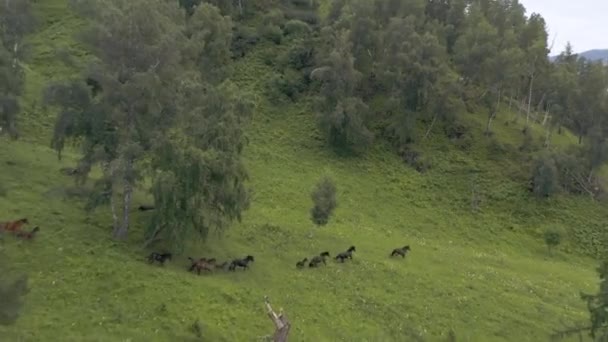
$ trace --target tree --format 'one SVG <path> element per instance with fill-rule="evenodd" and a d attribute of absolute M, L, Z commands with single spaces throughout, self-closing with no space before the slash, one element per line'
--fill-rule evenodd
<path fill-rule="evenodd" d="M 561 242 L 561 234 L 558 230 L 552 229 L 547 229 L 544 233 L 544 240 L 549 250 L 549 252 L 552 252 L 553 248 L 557 247 Z"/>
<path fill-rule="evenodd" d="M 152 163 L 155 173 L 152 193 L 155 199 L 155 210 L 146 234 L 149 241 L 162 238 L 170 241 L 177 247 L 182 247 L 185 240 L 194 233 L 204 239 L 214 230 L 220 232 L 233 220 L 241 220 L 241 213 L 248 208 L 249 198 L 244 183 L 247 179 L 247 173 L 242 160 L 242 153 L 244 146 L 244 127 L 251 115 L 251 105 L 231 82 L 227 81 L 216 88 L 210 86 L 206 89 L 200 84 L 194 84 L 185 88 L 183 96 L 192 100 L 184 110 L 177 125 L 162 139 L 156 147 Z"/>
<path fill-rule="evenodd" d="M 175 83 L 179 80 L 181 53 L 184 49 L 183 19 L 177 3 L 160 0 L 120 0 L 75 1 L 74 6 L 81 14 L 89 19 L 89 29 L 79 38 L 95 58 L 88 76 L 101 90 L 97 95 L 82 93 L 82 82 L 74 81 L 51 87 L 47 95 L 49 102 L 62 108 L 62 112 L 58 118 L 52 146 L 60 153 L 67 138 L 80 139 L 84 154 L 81 162 L 87 172 L 94 164 L 100 164 L 104 172 L 100 189 L 111 205 L 114 227 L 113 235 L 118 238 L 126 237 L 129 226 L 129 215 L 133 192 L 141 176 L 142 161 L 156 139 L 171 125 L 176 109 Z M 122 199 L 122 206 L 118 210 L 115 204 L 118 194 Z M 65 89 L 79 89 L 77 98 L 71 93 Z M 81 112 L 83 107 L 90 111 Z"/>
<path fill-rule="evenodd" d="M 553 340 L 558 341 L 570 336 L 578 335 L 579 340 L 583 341 L 583 333 L 588 333 L 592 340 L 597 341 L 608 341 L 608 262 L 604 260 L 596 270 L 599 277 L 599 287 L 598 292 L 594 294 L 582 293 L 580 295 L 582 300 L 586 302 L 589 315 L 589 324 L 580 324 L 576 326 L 557 331 L 552 336 Z"/>
<path fill-rule="evenodd" d="M 336 193 L 336 187 L 332 179 L 328 177 L 323 177 L 317 184 L 311 195 L 313 203 L 310 213 L 312 222 L 318 226 L 323 226 L 327 224 L 334 210 L 337 206 Z"/>
<path fill-rule="evenodd" d="M 232 23 L 229 17 L 223 16 L 217 8 L 208 4 L 203 4 L 195 9 L 188 21 L 187 50 L 183 63 L 186 69 L 199 71 L 192 76 L 182 78 L 177 95 L 179 105 L 173 126 L 157 141 L 152 150 L 151 167 L 154 171 L 152 190 L 156 208 L 146 232 L 148 243 L 158 239 L 168 240 L 178 248 L 182 247 L 186 239 L 194 235 L 206 239 L 211 231 L 220 233 L 234 220 L 241 221 L 241 214 L 249 207 L 249 198 L 245 183 L 248 177 L 242 158 L 242 154 L 246 143 L 244 130 L 251 117 L 253 104 L 248 97 L 226 78 L 225 68 L 229 61 Z"/>
<path fill-rule="evenodd" d="M 558 172 L 554 160 L 549 156 L 543 156 L 537 160 L 534 167 L 532 181 L 532 192 L 538 197 L 544 198 L 553 195 L 558 189 Z"/>
<path fill-rule="evenodd" d="M 35 21 L 31 11 L 30 0 L 5 0 L 0 7 L 0 135 L 6 133 L 15 138 L 18 136 L 17 125 L 17 115 L 20 110 L 20 106 L 18 98 L 22 93 L 25 79 L 23 68 L 20 62 L 25 57 L 24 39 L 25 35 L 32 31 L 35 26 Z"/>
<path fill-rule="evenodd" d="M 349 30 L 342 30 L 335 32 L 330 28 L 326 28 L 325 33 L 327 51 L 316 68 L 311 73 L 311 79 L 319 81 L 321 85 L 318 100 L 320 112 L 318 118 L 319 126 L 332 146 L 355 152 L 361 152 L 370 145 L 373 139 L 373 134 L 366 126 L 365 120 L 368 112 L 368 107 L 356 94 L 356 89 L 361 79 L 361 73 L 355 69 L 354 58 L 351 53 L 352 45 L 349 40 Z"/>

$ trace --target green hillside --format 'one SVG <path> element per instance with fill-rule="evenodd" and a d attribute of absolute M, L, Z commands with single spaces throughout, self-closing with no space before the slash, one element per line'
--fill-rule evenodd
<path fill-rule="evenodd" d="M 0 221 L 25 217 L 42 229 L 34 241 L 22 241 L 3 235 L 0 250 L 6 256 L 5 267 L 29 275 L 30 287 L 21 316 L 13 326 L 0 326 L 1 341 L 259 341 L 272 334 L 273 326 L 264 313 L 263 298 L 267 294 L 275 307 L 283 307 L 292 324 L 291 341 L 442 341 L 453 331 L 459 341 L 544 341 L 556 329 L 588 320 L 588 313 L 579 291 L 593 292 L 597 288 L 596 263 L 591 256 L 597 255 L 608 215 L 605 205 L 582 195 L 561 194 L 539 201 L 527 189 L 529 158 L 543 151 L 544 128 L 536 122 L 531 125 L 533 152 L 529 155 L 518 153 L 525 119 L 514 123 L 515 113 L 504 108 L 497 116 L 492 137 L 485 136 L 486 112 L 462 114 L 460 120 L 471 129 L 472 145 L 464 151 L 444 136 L 440 125 L 415 145 L 431 168 L 422 174 L 402 161 L 387 143 L 379 141 L 361 156 L 343 156 L 327 148 L 325 138 L 316 127 L 314 101 L 305 95 L 294 102 L 274 96 L 268 89 L 269 80 L 280 72 L 267 58 L 287 48 L 264 40 L 233 65 L 235 84 L 254 95 L 255 107 L 244 157 L 250 176 L 251 204 L 240 223 L 232 225 L 223 237 L 213 236 L 205 242 L 194 239 L 163 268 L 144 262 L 151 249 L 141 248 L 149 213 L 135 212 L 128 240 L 122 241 L 111 239 L 112 220 L 107 206 L 86 214 L 79 187 L 59 169 L 72 166 L 78 158 L 77 149 L 70 147 L 61 161 L 49 146 L 56 112 L 42 105 L 42 92 L 47 82 L 77 75 L 76 68 L 65 66 L 58 57 L 67 52 L 81 62 L 87 57 L 73 36 L 83 25 L 67 6 L 67 0 L 34 1 L 34 12 L 41 21 L 36 31 L 27 38 L 32 47 L 26 69 L 26 89 L 22 98 L 21 139 L 0 138 Z M 309 219 L 312 186 L 325 174 L 336 180 L 338 207 L 328 226 L 316 228 Z M 187 257 L 212 256 L 222 261 L 250 254 L 256 257 L 249 270 L 198 275 L 185 272 L 189 265 Z M 352 245 L 357 248 L 352 261 L 341 264 L 331 260 L 325 268 L 296 270 L 295 262 L 328 249 L 333 256 Z M 564 231 L 563 243 L 549 254 L 542 235 L 548 227 Z M 552 137 L 552 149 L 560 150 L 576 143 L 577 139 L 567 131 Z M 409 244 L 413 250 L 405 259 L 388 257 L 391 249 Z M 145 189 L 137 190 L 134 206 L 153 200 Z M 428 126 L 420 125 L 418 135 L 424 135 Z M 192 324 L 200 326 L 199 338 Z"/>

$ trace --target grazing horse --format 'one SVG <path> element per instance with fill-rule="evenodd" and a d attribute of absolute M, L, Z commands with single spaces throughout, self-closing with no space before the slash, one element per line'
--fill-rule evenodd
<path fill-rule="evenodd" d="M 248 262 L 254 262 L 254 257 L 250 255 L 249 255 L 242 259 L 235 259 L 230 263 L 229 270 L 231 271 L 235 271 L 237 267 L 242 267 L 243 269 L 247 269 L 249 268 L 248 264 L 250 263 Z"/>
<path fill-rule="evenodd" d="M 205 259 L 207 258 L 201 258 L 198 260 L 194 260 L 194 259 L 190 257 L 188 258 L 192 263 L 189 269 L 189 272 L 196 270 L 199 276 L 202 270 L 211 272 L 212 271 L 216 268 L 215 264 L 216 260 L 215 258 Z"/>
<path fill-rule="evenodd" d="M 30 232 L 18 231 L 16 233 L 16 237 L 26 240 L 30 240 L 33 239 L 36 234 L 40 229 L 38 226 L 35 226 Z"/>
<path fill-rule="evenodd" d="M 329 252 L 325 251 L 327 252 L 322 252 L 320 255 L 314 256 L 311 260 L 309 264 L 309 267 L 317 267 L 320 263 L 324 263 L 322 264 L 326 265 L 326 263 L 325 259 L 330 256 Z"/>
<path fill-rule="evenodd" d="M 343 262 L 347 259 L 351 259 L 352 261 L 352 253 L 356 251 L 355 246 L 351 246 L 346 252 L 339 253 L 335 258 L 335 259 L 340 261 Z"/>
<path fill-rule="evenodd" d="M 171 260 L 172 258 L 172 254 L 170 253 L 162 253 L 152 252 L 147 258 L 149 263 L 152 263 L 156 261 L 160 263 L 163 266 L 166 260 Z"/>
<path fill-rule="evenodd" d="M 308 261 L 308 258 L 307 257 L 302 260 L 297 262 L 296 264 L 296 268 L 300 269 L 304 267 L 306 262 Z"/>
<path fill-rule="evenodd" d="M 21 230 L 22 226 L 29 223 L 27 218 L 23 218 L 16 221 L 4 222 L 0 223 L 0 230 L 3 230 L 9 232 L 15 233 Z"/>
<path fill-rule="evenodd" d="M 401 248 L 397 248 L 392 251 L 391 256 L 391 257 L 399 255 L 402 256 L 403 259 L 406 255 L 411 249 L 409 245 L 408 245 Z"/>

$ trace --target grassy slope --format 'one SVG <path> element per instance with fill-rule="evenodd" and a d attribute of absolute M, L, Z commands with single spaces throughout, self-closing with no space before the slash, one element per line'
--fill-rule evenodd
<path fill-rule="evenodd" d="M 45 26 L 33 39 L 33 60 L 28 71 L 29 86 L 26 101 L 28 129 L 22 142 L 0 141 L 0 184 L 8 190 L 0 200 L 0 214 L 11 218 L 26 215 L 43 229 L 39 239 L 29 244 L 6 239 L 2 246 L 15 270 L 29 270 L 32 287 L 22 319 L 13 327 L 0 329 L 0 340 L 51 341 L 186 340 L 194 335 L 187 328 L 196 319 L 200 319 L 207 340 L 249 341 L 273 331 L 260 303 L 265 293 L 277 304 L 284 307 L 294 323 L 293 341 L 373 341 L 408 340 L 418 335 L 434 340 L 451 329 L 464 341 L 539 341 L 559 323 L 585 319 L 585 306 L 578 298 L 579 291 L 596 288 L 592 260 L 564 253 L 575 246 L 570 242 L 551 258 L 547 254 L 538 233 L 548 226 L 572 227 L 600 225 L 607 213 L 586 200 L 558 198 L 546 204 L 529 199 L 521 184 L 512 180 L 512 173 L 520 172 L 519 162 L 501 155 L 493 160 L 484 139 L 465 154 L 453 148 L 437 134 L 421 146 L 432 157 L 433 169 L 424 176 L 410 170 L 380 145 L 360 159 L 339 158 L 327 150 L 315 130 L 312 112 L 306 102 L 297 105 L 271 104 L 262 96 L 263 82 L 258 76 L 273 72 L 261 62 L 260 52 L 235 66 L 239 84 L 257 94 L 258 105 L 246 157 L 251 173 L 254 201 L 242 224 L 234 227 L 225 239 L 204 244 L 193 243 L 187 253 L 224 259 L 251 253 L 257 257 L 251 271 L 198 277 L 185 273 L 185 256 L 178 257 L 163 270 L 143 263 L 144 252 L 136 246 L 145 215 L 137 216 L 131 242 L 118 243 L 108 239 L 108 214 L 104 209 L 87 218 L 77 201 L 63 198 L 63 188 L 73 184 L 56 171 L 70 162 L 70 157 L 60 163 L 46 146 L 50 120 L 33 104 L 46 80 L 64 77 L 72 72 L 53 61 L 54 55 L 46 44 L 50 39 L 77 52 L 68 35 L 79 25 L 68 16 L 62 0 L 39 2 L 37 12 L 45 14 Z M 311 228 L 308 218 L 310 188 L 323 173 L 329 173 L 338 181 L 340 206 L 332 223 L 307 238 Z M 326 269 L 295 271 L 294 261 L 327 249 L 334 254 L 355 243 L 358 250 L 352 263 L 341 265 L 330 262 Z M 504 119 L 496 121 L 497 138 L 504 143 L 519 144 L 518 126 L 504 126 Z M 475 173 L 482 196 L 482 211 L 476 214 L 470 212 L 470 186 Z M 414 251 L 405 261 L 386 258 L 392 248 L 409 243 Z M 470 117 L 470 123 L 478 123 L 475 137 L 479 137 L 484 117 Z M 568 143 L 569 137 L 558 137 L 562 144 Z"/>

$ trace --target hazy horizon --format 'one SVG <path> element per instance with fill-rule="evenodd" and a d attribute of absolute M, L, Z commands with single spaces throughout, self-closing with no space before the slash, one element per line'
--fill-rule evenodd
<path fill-rule="evenodd" d="M 608 25 L 603 23 L 604 17 L 608 11 L 608 1 L 602 0 L 580 0 L 576 1 L 552 0 L 519 0 L 526 8 L 528 17 L 533 12 L 541 14 L 546 22 L 549 35 L 548 41 L 549 45 L 554 44 L 550 55 L 555 55 L 563 51 L 569 41 L 573 47 L 574 52 L 580 53 L 588 50 L 599 49 L 608 49 Z"/>

